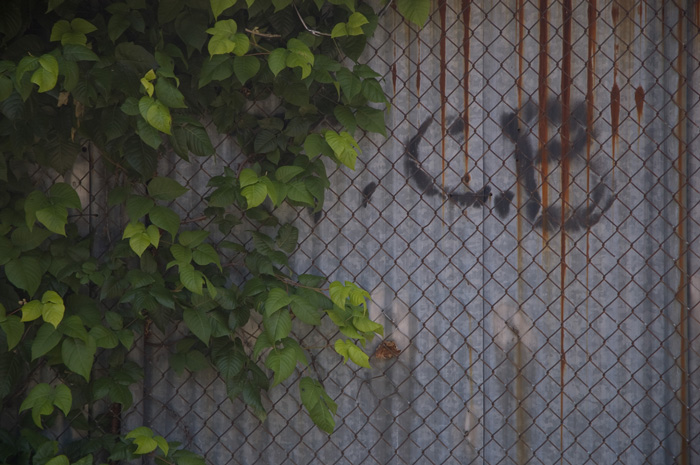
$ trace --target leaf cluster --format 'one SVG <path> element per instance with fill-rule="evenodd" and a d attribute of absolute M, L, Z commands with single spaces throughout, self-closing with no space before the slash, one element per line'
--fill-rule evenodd
<path fill-rule="evenodd" d="M 371 7 L 358 0 L 126 0 L 119 2 L 76 0 L 5 0 L 0 21 L 0 395 L 3 411 L 15 411 L 16 428 L 0 431 L 0 461 L 41 465 L 88 464 L 152 456 L 158 464 L 203 464 L 203 459 L 143 427 L 124 433 L 114 419 L 134 402 L 129 387 L 141 379 L 143 368 L 127 358 L 135 340 L 157 329 L 186 328 L 188 335 L 174 344 L 169 367 L 177 373 L 215 369 L 226 383 L 228 398 L 246 403 L 262 420 L 265 416 L 264 391 L 299 375 L 300 400 L 321 430 L 332 432 L 337 406 L 314 375 L 310 353 L 292 329 L 293 320 L 316 327 L 326 317 L 338 327 L 339 335 L 333 346 L 340 357 L 369 368 L 368 358 L 361 347 L 383 328 L 369 318 L 366 305 L 369 295 L 350 282 L 328 284 L 327 277 L 297 274 L 288 263 L 297 246 L 299 232 L 292 224 L 280 224 L 275 209 L 283 204 L 322 211 L 329 182 L 325 168 L 329 161 L 353 169 L 360 150 L 354 135 L 359 130 L 385 134 L 384 115 L 388 105 L 379 74 L 358 61 L 378 21 Z M 227 167 L 207 181 L 210 191 L 201 212 L 206 228 L 187 220 L 178 202 L 191 194 L 182 181 L 158 171 L 161 160 L 177 157 L 187 164 L 218 155 L 211 134 L 229 136 L 246 161 L 238 171 Z M 94 200 L 83 187 L 62 181 L 77 163 L 99 157 L 112 179 L 106 206 L 123 211 L 125 220 L 104 250 L 101 232 L 85 227 Z M 90 439 L 60 445 L 41 430 L 63 417 L 74 430 L 91 432 Z M 253 318 L 261 322 L 261 332 L 254 341 L 245 340 L 240 329 Z M 245 243 L 238 242 L 231 230 L 244 224 L 256 226 Z M 230 268 L 246 268 L 248 279 L 233 283 Z M 56 376 L 50 384 L 36 378 L 41 369 L 50 369 Z M 410 20 L 423 15 L 410 0 Z"/>

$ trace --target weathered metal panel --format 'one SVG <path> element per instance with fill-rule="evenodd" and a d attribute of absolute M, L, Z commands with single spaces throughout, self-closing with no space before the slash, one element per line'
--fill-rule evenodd
<path fill-rule="evenodd" d="M 125 425 L 144 423 L 207 454 L 211 463 L 486 463 L 696 463 L 700 458 L 697 390 L 700 386 L 700 180 L 699 8 L 665 2 L 479 1 L 438 1 L 429 23 L 419 32 L 388 7 L 364 58 L 384 76 L 383 84 L 392 104 L 386 119 L 390 137 L 364 137 L 356 172 L 329 166 L 332 187 L 320 218 L 290 208 L 279 215 L 294 222 L 303 237 L 292 264 L 298 272 L 319 271 L 337 279 L 356 281 L 372 293 L 371 316 L 386 325 L 387 336 L 402 352 L 396 359 L 373 359 L 371 372 L 343 365 L 328 344 L 330 326 L 315 332 L 295 328 L 314 357 L 311 366 L 339 405 L 337 431 L 330 437 L 314 429 L 301 408 L 292 382 L 271 390 L 269 419 L 261 425 L 243 406 L 224 402 L 224 386 L 210 373 L 179 377 L 162 372 L 172 335 L 149 334 L 138 356 L 150 362 L 142 400 L 125 418 Z M 165 173 L 172 172 L 194 190 L 190 202 L 181 204 L 194 220 L 201 215 L 206 176 L 217 174 L 223 165 L 240 163 L 235 147 L 225 138 L 218 146 L 219 159 L 197 169 L 176 163 L 159 167 Z M 245 238 L 245 226 L 231 232 Z"/>

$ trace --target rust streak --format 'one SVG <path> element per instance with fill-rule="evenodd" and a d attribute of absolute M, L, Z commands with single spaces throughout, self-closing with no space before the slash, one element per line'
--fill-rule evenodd
<path fill-rule="evenodd" d="M 588 46 L 587 51 L 586 74 L 587 89 L 586 98 L 587 109 L 586 114 L 586 191 L 586 208 L 590 209 L 590 180 L 591 170 L 590 166 L 591 158 L 591 150 L 593 142 L 593 133 L 592 129 L 594 121 L 594 113 L 595 107 L 594 102 L 595 66 L 595 60 L 597 48 L 596 36 L 597 28 L 597 9 L 596 0 L 589 0 L 588 5 Z M 589 298 L 586 299 L 586 321 L 589 322 L 589 302 L 591 294 L 589 276 L 589 270 L 590 266 L 586 266 L 586 289 Z M 590 229 L 586 228 L 586 263 L 590 264 Z M 588 354 L 588 334 L 587 332 L 586 345 L 586 351 Z"/>
<path fill-rule="evenodd" d="M 570 148 L 570 105 L 571 83 L 571 60 L 572 46 L 571 42 L 572 26 L 572 0 L 563 0 L 563 41 L 561 81 L 562 121 L 560 128 L 561 148 L 561 189 L 562 193 L 561 206 L 561 225 L 565 225 L 567 213 L 569 209 L 569 161 L 568 157 Z M 564 403 L 564 392 L 566 363 L 565 348 L 565 312 L 566 290 L 566 270 L 567 236 L 566 231 L 562 226 L 560 237 L 560 338 L 561 359 L 560 364 L 560 415 L 561 419 L 560 430 L 560 450 L 563 451 Z"/>
<path fill-rule="evenodd" d="M 391 65 L 392 85 L 393 93 L 395 96 L 396 92 L 396 87 L 397 75 L 396 62 Z"/>
<path fill-rule="evenodd" d="M 441 26 L 440 43 L 440 61 L 441 65 L 439 82 L 441 99 L 441 161 L 442 165 L 441 176 L 441 182 L 443 189 L 445 185 L 446 169 L 446 159 L 445 155 L 446 151 L 446 108 L 447 104 L 446 99 L 446 69 L 447 65 L 446 60 L 446 31 L 447 29 L 446 20 L 447 0 L 442 0 L 439 5 L 439 13 Z"/>
<path fill-rule="evenodd" d="M 614 184 L 615 171 L 617 162 L 616 155 L 616 151 L 618 140 L 619 114 L 620 114 L 620 90 L 616 82 L 615 82 L 611 91 L 611 117 L 612 137 L 612 141 L 613 181 L 613 186 Z"/>
<path fill-rule="evenodd" d="M 642 122 L 643 108 L 644 104 L 645 94 L 643 87 L 641 85 L 636 88 L 635 93 L 635 99 L 638 121 L 641 128 Z"/>
<path fill-rule="evenodd" d="M 683 19 L 684 13 L 681 5 L 677 5 L 679 17 L 677 34 L 678 40 L 678 53 L 675 68 L 678 74 L 678 87 L 675 97 L 675 101 L 678 108 L 678 118 L 674 131 L 678 140 L 678 154 L 676 162 L 676 168 L 678 175 L 678 189 L 675 196 L 678 207 L 678 224 L 676 230 L 679 245 L 677 265 L 680 276 L 676 298 L 680 307 L 680 318 L 678 330 L 681 341 L 680 352 L 677 361 L 681 374 L 680 388 L 678 393 L 682 407 L 678 429 L 683 442 L 678 463 L 682 465 L 689 465 L 688 392 L 688 371 L 686 351 L 688 346 L 687 333 L 687 321 L 688 314 L 687 289 L 688 283 L 686 263 L 687 243 L 685 224 L 687 212 L 686 199 L 684 193 L 687 181 L 686 176 L 687 165 L 686 160 L 686 110 L 685 106 L 686 98 L 686 85 L 684 53 L 684 36 Z"/>
<path fill-rule="evenodd" d="M 546 145 L 548 138 L 548 133 L 546 109 L 547 93 L 548 59 L 548 0 L 539 0 L 539 65 L 538 86 L 539 108 L 538 135 L 539 139 L 538 144 L 541 155 L 541 159 L 542 205 L 548 205 L 548 157 Z M 548 246 L 548 222 L 546 209 L 542 210 L 542 229 L 543 245 L 546 249 Z"/>
<path fill-rule="evenodd" d="M 471 34 L 470 25 L 471 0 L 462 0 L 462 12 L 464 29 L 463 40 L 464 66 L 463 89 L 463 100 L 464 104 L 463 119 L 464 143 L 465 177 L 469 175 L 469 151 L 468 147 L 469 135 L 469 82 L 470 60 L 470 38 Z"/>

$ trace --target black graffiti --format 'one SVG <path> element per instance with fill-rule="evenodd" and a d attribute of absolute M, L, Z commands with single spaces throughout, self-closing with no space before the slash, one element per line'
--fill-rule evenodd
<path fill-rule="evenodd" d="M 371 198 L 377 187 L 377 182 L 371 182 L 365 186 L 362 191 L 362 197 L 363 199 L 361 204 L 361 208 L 367 207 Z"/>
<path fill-rule="evenodd" d="M 421 194 L 429 196 L 437 196 L 463 208 L 472 207 L 482 207 L 486 205 L 491 194 L 491 187 L 487 185 L 475 192 L 468 187 L 469 178 L 467 174 L 463 183 L 467 190 L 466 192 L 457 192 L 457 188 L 449 191 L 444 188 L 422 167 L 419 148 L 420 144 L 433 121 L 431 116 L 420 126 L 417 132 L 409 141 L 406 147 L 404 162 L 407 176 Z M 449 133 L 459 133 L 463 128 L 463 122 L 460 118 L 450 125 Z"/>
<path fill-rule="evenodd" d="M 518 180 L 524 191 L 525 197 L 523 207 L 524 215 L 532 222 L 535 227 L 554 232 L 563 227 L 567 231 L 577 231 L 589 228 L 599 222 L 614 200 L 614 194 L 601 177 L 596 177 L 595 183 L 590 193 L 585 200 L 577 205 L 564 207 L 564 224 L 562 225 L 562 205 L 543 205 L 537 175 L 538 169 L 542 163 L 545 151 L 548 162 L 556 163 L 564 159 L 584 165 L 588 164 L 584 153 L 588 136 L 592 134 L 593 129 L 586 127 L 587 116 L 585 101 L 580 101 L 572 106 L 567 119 L 569 127 L 570 147 L 566 153 L 562 153 L 561 139 L 555 136 L 549 139 L 543 148 L 536 150 L 533 145 L 536 138 L 539 111 L 536 103 L 528 102 L 518 112 L 509 112 L 503 115 L 500 121 L 502 131 L 515 145 L 513 154 L 518 174 Z M 545 112 L 548 127 L 553 127 L 552 134 L 558 134 L 563 123 L 561 101 L 555 98 L 546 101 Z M 504 211 L 508 213 L 510 201 Z"/>

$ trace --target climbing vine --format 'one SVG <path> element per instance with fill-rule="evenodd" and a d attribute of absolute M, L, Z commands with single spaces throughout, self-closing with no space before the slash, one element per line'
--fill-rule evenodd
<path fill-rule="evenodd" d="M 383 329 L 367 315 L 368 293 L 349 282 L 330 282 L 326 277 L 295 273 L 288 261 L 297 246 L 298 231 L 292 224 L 281 224 L 275 210 L 282 204 L 322 211 L 328 181 L 324 159 L 353 169 L 360 150 L 355 139 L 356 130 L 385 134 L 384 114 L 388 104 L 377 73 L 358 61 L 379 20 L 371 7 L 358 0 L 126 0 L 121 3 L 95 0 L 5 0 L 0 15 L 0 396 L 4 428 L 0 432 L 0 463 L 64 465 L 113 462 L 151 455 L 158 463 L 199 464 L 204 460 L 144 426 L 124 432 L 114 420 L 134 402 L 129 387 L 141 379 L 143 368 L 127 357 L 137 339 L 153 325 L 161 329 L 180 327 L 187 333 L 175 346 L 169 367 L 177 372 L 213 367 L 225 382 L 229 399 L 247 404 L 261 420 L 266 415 L 260 394 L 300 371 L 299 396 L 315 424 L 327 433 L 334 430 L 336 406 L 320 381 L 309 374 L 307 353 L 292 331 L 292 318 L 314 327 L 328 317 L 339 331 L 333 346 L 343 360 L 369 368 L 369 359 L 362 346 Z M 189 190 L 174 178 L 158 174 L 158 160 L 175 155 L 186 162 L 218 155 L 203 121 L 211 121 L 216 133 L 232 136 L 246 161 L 239 171 L 226 168 L 209 179 L 210 192 L 204 213 L 209 222 L 187 222 L 175 202 Z M 82 199 L 64 176 L 73 170 L 83 149 L 99 154 L 111 176 L 108 205 L 125 213 L 119 236 L 109 238 L 107 252 L 95 254 L 96 244 L 106 240 L 78 226 L 92 199 Z M 413 22 L 422 23 L 428 18 L 428 0 L 399 0 L 396 8 Z M 59 442 L 45 430 L 60 421 L 79 433 L 80 440 Z M 249 277 L 234 283 L 222 256 L 238 255 Z M 238 243 L 228 232 L 240 223 L 259 225 L 249 244 Z M 262 330 L 254 341 L 244 340 L 240 329 L 257 313 Z M 261 102 L 274 102 L 278 109 L 273 116 L 255 110 Z"/>

